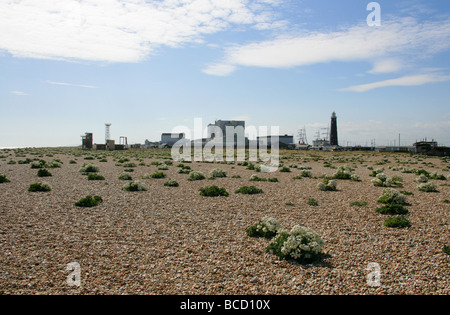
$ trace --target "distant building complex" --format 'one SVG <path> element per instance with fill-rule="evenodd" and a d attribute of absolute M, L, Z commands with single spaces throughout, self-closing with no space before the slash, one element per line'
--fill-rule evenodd
<path fill-rule="evenodd" d="M 249 140 L 245 135 L 246 122 L 235 120 L 216 120 L 214 123 L 207 126 L 207 134 L 206 138 L 190 140 L 185 138 L 185 133 L 165 133 L 161 134 L 161 141 L 153 142 L 145 139 L 145 144 L 128 144 L 127 137 L 121 136 L 118 144 L 113 140 L 110 139 L 110 123 L 105 124 L 105 144 L 93 144 L 93 133 L 86 133 L 82 136 L 82 149 L 87 150 L 93 149 L 114 151 L 115 150 L 161 148 L 171 148 L 176 144 L 181 144 L 184 146 L 201 146 L 203 147 L 209 143 L 216 145 L 222 144 L 225 147 L 265 147 L 270 148 L 276 144 L 280 149 L 313 150 L 333 151 L 338 150 L 364 151 L 366 150 L 384 152 L 405 152 L 441 156 L 450 156 L 450 148 L 438 146 L 437 141 L 417 141 L 411 146 L 400 146 L 400 134 L 399 136 L 399 146 L 375 146 L 375 139 L 371 140 L 371 146 L 349 146 L 343 147 L 339 145 L 337 118 L 336 111 L 331 114 L 331 122 L 328 128 L 320 128 L 316 135 L 316 139 L 312 141 L 312 145 L 308 144 L 306 133 L 306 128 L 301 129 L 298 135 L 299 141 L 295 144 L 293 135 L 276 135 L 260 136 L 253 140 Z"/>

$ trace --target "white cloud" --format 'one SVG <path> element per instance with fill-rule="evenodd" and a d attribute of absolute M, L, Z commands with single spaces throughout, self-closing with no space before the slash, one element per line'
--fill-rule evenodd
<path fill-rule="evenodd" d="M 416 75 L 406 76 L 394 79 L 392 79 L 361 85 L 357 85 L 339 90 L 341 91 L 364 92 L 378 88 L 384 87 L 395 86 L 417 86 L 426 84 L 430 83 L 439 82 L 450 81 L 450 76 L 435 74 L 422 74 Z"/>
<path fill-rule="evenodd" d="M 25 96 L 30 95 L 22 91 L 10 91 L 10 93 L 18 96 Z"/>
<path fill-rule="evenodd" d="M 229 68 L 241 66 L 246 66 L 276 68 L 289 68 L 336 61 L 342 62 L 383 60 L 390 59 L 390 65 L 386 61 L 373 68 L 379 71 L 392 71 L 399 68 L 400 64 L 392 61 L 396 55 L 404 56 L 425 57 L 447 50 L 450 46 L 450 19 L 438 21 L 419 23 L 414 18 L 397 18 L 390 21 L 385 20 L 381 27 L 369 27 L 365 24 L 327 33 L 313 32 L 292 36 L 281 36 L 275 39 L 242 45 L 238 45 L 228 48 L 222 61 L 218 62 L 207 67 L 203 72 L 211 74 L 221 65 Z"/>
<path fill-rule="evenodd" d="M 80 87 L 85 88 L 89 88 L 93 89 L 94 88 L 99 88 L 97 87 L 92 85 L 76 84 L 69 83 L 63 82 L 57 82 L 48 80 L 44 81 L 49 84 L 56 85 L 67 86 Z"/>
<path fill-rule="evenodd" d="M 269 10 L 279 1 L 245 0 L 164 0 L 158 1 L 130 0 L 126 1 L 118 0 L 97 1 L 93 0 L 78 1 L 74 0 L 14 0 L 16 1 L 0 1 L 0 51 L 4 50 L 17 57 L 116 62 L 137 62 L 145 59 L 161 45 L 176 47 L 189 42 L 199 42 L 203 35 L 214 33 L 228 28 L 233 24 L 250 26 L 260 28 L 274 22 Z"/>
<path fill-rule="evenodd" d="M 402 67 L 403 66 L 401 61 L 394 59 L 387 59 L 385 60 L 380 60 L 375 62 L 373 69 L 368 73 L 374 74 L 385 73 L 389 73 L 398 72 Z"/>

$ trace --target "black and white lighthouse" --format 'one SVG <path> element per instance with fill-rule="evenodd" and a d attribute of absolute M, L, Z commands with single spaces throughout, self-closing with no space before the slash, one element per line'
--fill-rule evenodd
<path fill-rule="evenodd" d="M 335 112 L 333 112 L 331 117 L 331 121 L 330 138 L 330 145 L 333 146 L 339 146 L 338 141 L 337 122 L 337 117 Z"/>

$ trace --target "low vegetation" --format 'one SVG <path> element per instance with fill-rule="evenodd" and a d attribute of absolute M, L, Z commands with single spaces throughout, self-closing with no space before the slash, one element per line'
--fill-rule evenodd
<path fill-rule="evenodd" d="M 79 201 L 75 203 L 75 206 L 80 207 L 94 207 L 96 206 L 103 201 L 101 197 L 96 195 L 94 196 L 89 195 L 84 198 L 80 199 Z"/>
<path fill-rule="evenodd" d="M 246 230 L 247 235 L 251 237 L 261 237 L 270 239 L 274 237 L 277 233 L 281 226 L 278 220 L 272 217 L 266 216 L 265 215 L 258 223 L 251 226 Z"/>
<path fill-rule="evenodd" d="M 256 186 L 244 186 L 235 191 L 236 194 L 259 194 L 263 193 L 263 190 L 255 187 Z"/>
<path fill-rule="evenodd" d="M 51 185 L 45 182 L 41 182 L 43 183 L 35 183 L 30 185 L 28 189 L 28 191 L 33 192 L 47 192 L 52 190 Z"/>
<path fill-rule="evenodd" d="M 122 190 L 126 191 L 135 192 L 145 191 L 147 190 L 146 185 L 139 181 L 134 181 L 124 185 L 122 188 Z"/>
<path fill-rule="evenodd" d="M 213 185 L 215 186 L 213 186 L 202 188 L 199 189 L 200 193 L 201 196 L 212 197 L 224 196 L 228 196 L 229 194 L 226 190 L 225 188 L 218 188 L 220 187 Z"/>

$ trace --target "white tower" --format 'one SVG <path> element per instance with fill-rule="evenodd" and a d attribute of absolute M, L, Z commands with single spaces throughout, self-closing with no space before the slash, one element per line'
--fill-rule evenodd
<path fill-rule="evenodd" d="M 107 144 L 111 137 L 110 134 L 110 127 L 112 124 L 110 123 L 106 123 L 105 126 L 105 143 Z"/>

